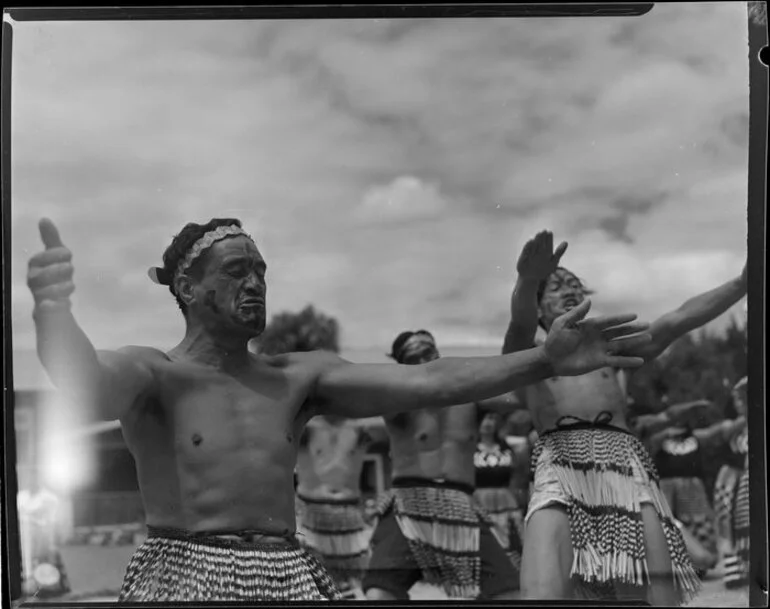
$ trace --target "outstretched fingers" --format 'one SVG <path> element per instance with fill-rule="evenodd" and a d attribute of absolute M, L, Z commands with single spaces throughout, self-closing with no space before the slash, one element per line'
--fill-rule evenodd
<path fill-rule="evenodd" d="M 648 347 L 652 340 L 651 334 L 647 332 L 643 332 L 628 336 L 618 338 L 607 343 L 606 348 L 606 352 L 609 358 L 618 356 L 625 357 L 629 357 L 632 359 L 640 359 L 644 360 L 640 357 L 645 349 Z"/>
<path fill-rule="evenodd" d="M 635 321 L 616 326 L 613 326 L 602 331 L 603 338 L 609 341 L 619 338 L 647 331 L 649 328 L 649 322 Z"/>
<path fill-rule="evenodd" d="M 632 313 L 623 314 L 600 316 L 595 317 L 585 320 L 584 323 L 591 326 L 592 328 L 603 332 L 611 328 L 632 322 L 637 319 L 637 315 Z M 575 310 L 574 308 L 571 312 Z"/>
<path fill-rule="evenodd" d="M 606 359 L 606 367 L 623 368 L 638 368 L 644 365 L 645 361 L 642 357 L 622 356 L 615 356 L 609 355 Z"/>

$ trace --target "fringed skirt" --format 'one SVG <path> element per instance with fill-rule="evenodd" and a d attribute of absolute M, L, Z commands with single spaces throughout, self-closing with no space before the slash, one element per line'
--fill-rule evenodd
<path fill-rule="evenodd" d="M 614 583 L 643 587 L 650 583 L 645 547 L 644 526 L 641 513 L 641 502 L 650 502 L 657 513 L 663 529 L 671 557 L 674 581 L 681 603 L 688 603 L 697 593 L 701 584 L 659 485 L 656 469 L 644 445 L 631 434 L 613 426 L 590 424 L 564 426 L 541 434 L 534 448 L 532 462 L 535 487 L 527 516 L 551 502 L 563 503 L 566 507 L 570 525 L 574 556 L 571 573 L 587 591 L 600 596 L 611 595 Z M 542 497 L 537 497 L 539 487 L 548 489 Z"/>
<path fill-rule="evenodd" d="M 493 533 L 510 558 L 516 569 L 520 571 L 523 533 L 523 517 L 522 510 L 512 491 L 506 487 L 482 487 L 475 490 L 474 499 L 484 511 L 490 524 Z"/>
<path fill-rule="evenodd" d="M 742 573 L 747 580 L 748 576 L 750 541 L 750 528 L 749 513 L 750 509 L 749 494 L 749 473 L 747 468 L 742 473 L 739 480 L 735 497 L 735 503 L 733 519 L 733 532 L 735 543 L 735 550 L 740 562 Z"/>
<path fill-rule="evenodd" d="M 408 544 L 425 582 L 442 588 L 450 598 L 477 598 L 480 593 L 480 577 L 481 571 L 480 546 L 481 523 L 485 521 L 485 515 L 472 499 L 473 488 L 455 484 L 406 479 L 401 480 L 395 479 L 390 490 L 379 499 L 375 517 L 380 518 L 392 508 L 399 527 Z"/>
<path fill-rule="evenodd" d="M 119 597 L 119 602 L 247 601 L 313 601 L 338 600 L 340 596 L 335 584 L 316 558 L 294 541 L 288 540 L 283 544 L 272 544 L 235 541 L 219 536 L 202 536 L 178 530 L 148 527 L 148 538 L 136 551 L 130 560 Z"/>
<path fill-rule="evenodd" d="M 365 522 L 363 505 L 360 499 L 344 500 L 318 499 L 296 495 L 297 513 L 297 538 L 301 544 L 314 552 L 319 556 L 325 567 L 336 580 L 360 579 L 365 572 L 370 554 L 369 544 L 372 532 L 371 527 Z"/>
<path fill-rule="evenodd" d="M 717 549 L 715 525 L 715 514 L 707 495 L 705 487 L 701 479 L 692 477 L 661 478 L 660 487 L 674 516 L 708 551 L 716 553 Z"/>

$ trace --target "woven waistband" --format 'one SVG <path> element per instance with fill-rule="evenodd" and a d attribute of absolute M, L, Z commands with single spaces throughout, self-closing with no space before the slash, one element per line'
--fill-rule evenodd
<path fill-rule="evenodd" d="M 396 488 L 421 487 L 444 488 L 459 491 L 472 496 L 475 488 L 471 485 L 459 482 L 437 479 L 433 479 L 417 477 L 397 477 L 392 480 L 391 487 Z"/>
<path fill-rule="evenodd" d="M 361 505 L 362 501 L 360 497 L 346 498 L 322 498 L 318 497 L 312 498 L 299 493 L 295 496 L 304 503 L 324 505 L 345 506 L 357 506 Z"/>
<path fill-rule="evenodd" d="M 556 427 L 545 431 L 539 434 L 540 437 L 559 432 L 566 432 L 581 429 L 594 429 L 624 433 L 635 437 L 632 432 L 609 423 L 614 416 L 608 411 L 601 411 L 593 420 L 585 419 L 571 415 L 566 415 L 559 418 L 556 422 Z M 575 422 L 566 422 L 570 420 Z"/>
<path fill-rule="evenodd" d="M 294 535 L 289 533 L 282 535 L 260 530 L 236 530 L 190 531 L 167 527 L 158 527 L 147 525 L 148 538 L 158 538 L 171 539 L 190 542 L 203 545 L 222 547 L 240 547 L 244 549 L 279 550 L 289 547 L 298 547 L 299 545 Z M 281 541 L 271 543 L 260 539 L 266 537 L 281 537 Z"/>

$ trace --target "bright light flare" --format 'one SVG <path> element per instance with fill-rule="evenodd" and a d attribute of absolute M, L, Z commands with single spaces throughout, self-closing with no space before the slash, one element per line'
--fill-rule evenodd
<path fill-rule="evenodd" d="M 93 437 L 84 437 L 80 432 L 92 422 L 82 408 L 78 408 L 64 398 L 57 392 L 52 392 L 41 400 L 39 415 L 39 464 L 42 483 L 53 491 L 64 494 L 68 494 L 89 484 L 94 479 L 96 472 L 96 444 Z"/>

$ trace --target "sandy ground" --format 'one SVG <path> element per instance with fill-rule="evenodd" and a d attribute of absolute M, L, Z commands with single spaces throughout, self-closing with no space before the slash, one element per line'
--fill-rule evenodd
<path fill-rule="evenodd" d="M 98 547 L 81 546 L 64 548 L 63 555 L 73 592 L 68 598 L 62 598 L 57 600 L 76 600 L 80 602 L 111 602 L 115 600 L 122 581 L 123 573 L 134 550 L 133 546 L 113 547 Z M 724 588 L 719 570 L 715 570 L 708 575 L 700 594 L 688 607 L 748 607 L 748 590 L 729 591 Z M 442 591 L 431 586 L 416 584 L 410 592 L 412 600 L 446 600 Z"/>

